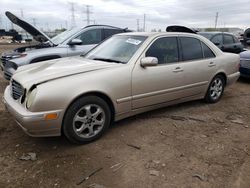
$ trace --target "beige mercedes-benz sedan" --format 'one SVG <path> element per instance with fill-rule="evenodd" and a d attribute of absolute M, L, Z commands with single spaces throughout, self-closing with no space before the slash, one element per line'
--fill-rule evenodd
<path fill-rule="evenodd" d="M 71 141 L 77 143 L 87 143 L 100 137 L 112 122 L 140 113 L 162 107 L 196 99 L 204 99 L 211 104 L 220 100 L 225 87 L 235 82 L 239 76 L 239 55 L 224 53 L 212 43 L 203 37 L 195 34 L 167 32 L 164 33 L 128 33 L 115 35 L 102 43 L 84 56 L 64 58 L 21 67 L 17 71 L 5 91 L 3 100 L 7 109 L 14 117 L 16 121 L 25 132 L 32 136 L 58 136 L 63 134 Z"/>

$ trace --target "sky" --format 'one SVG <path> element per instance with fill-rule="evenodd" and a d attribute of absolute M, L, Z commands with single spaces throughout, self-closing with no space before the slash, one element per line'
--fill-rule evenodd
<path fill-rule="evenodd" d="M 86 26 L 86 5 L 90 5 L 90 17 L 91 23 L 102 24 L 106 24 L 124 28 L 128 27 L 130 29 L 137 30 L 137 21 L 139 18 L 139 27 L 143 29 L 143 18 L 145 13 L 145 21 L 146 31 L 150 31 L 153 29 L 159 30 L 157 29 L 165 30 L 166 26 L 171 25 L 182 25 L 195 28 L 202 27 L 215 27 L 215 22 L 216 12 L 218 12 L 218 27 L 239 27 L 245 29 L 250 27 L 250 0 L 239 0 L 235 1 L 231 0 L 0 0 L 0 28 L 8 28 L 12 27 L 5 15 L 5 11 L 9 11 L 18 16 L 23 18 L 30 23 L 35 24 L 39 28 L 47 29 L 64 28 L 69 28 L 72 26 L 71 7 L 70 2 L 74 3 L 75 15 L 75 21 L 76 25 L 81 27 Z"/>

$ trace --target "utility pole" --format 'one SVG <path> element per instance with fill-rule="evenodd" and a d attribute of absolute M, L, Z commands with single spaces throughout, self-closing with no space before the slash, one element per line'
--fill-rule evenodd
<path fill-rule="evenodd" d="M 68 4 L 70 4 L 71 18 L 71 28 L 75 27 L 76 26 L 75 19 L 75 8 L 74 7 L 75 3 L 71 2 Z"/>
<path fill-rule="evenodd" d="M 66 19 L 65 24 L 65 29 L 68 29 L 68 21 Z"/>
<path fill-rule="evenodd" d="M 20 9 L 21 17 L 22 18 L 24 18 L 23 9 Z"/>
<path fill-rule="evenodd" d="M 36 27 L 36 18 L 32 18 L 33 25 Z"/>
<path fill-rule="evenodd" d="M 3 29 L 4 28 L 2 22 L 2 15 L 0 13 L 0 29 Z"/>
<path fill-rule="evenodd" d="M 143 30 L 145 33 L 146 27 L 146 14 L 144 14 L 143 21 Z"/>
<path fill-rule="evenodd" d="M 139 21 L 141 20 L 137 19 L 137 32 L 139 32 L 140 28 Z"/>
<path fill-rule="evenodd" d="M 216 30 L 217 26 L 219 14 L 220 13 L 216 12 L 215 21 L 215 28 Z"/>
<path fill-rule="evenodd" d="M 47 21 L 45 25 L 46 25 L 46 30 L 49 31 L 50 31 L 49 28 L 49 23 Z"/>
<path fill-rule="evenodd" d="M 87 25 L 90 25 L 90 21 L 95 21 L 90 19 L 90 14 L 92 14 L 94 13 L 90 10 L 91 6 L 89 5 L 84 5 L 86 6 L 86 10 L 82 12 L 85 13 L 86 13 L 86 20 L 83 20 L 87 22 Z"/>

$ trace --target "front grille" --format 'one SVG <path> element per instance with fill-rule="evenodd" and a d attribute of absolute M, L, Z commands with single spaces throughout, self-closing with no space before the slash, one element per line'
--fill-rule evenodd
<path fill-rule="evenodd" d="M 2 65 L 5 67 L 6 63 L 8 60 L 9 59 L 3 56 L 1 58 Z"/>
<path fill-rule="evenodd" d="M 241 67 L 250 69 L 250 60 L 242 60 L 241 59 L 240 64 Z"/>
<path fill-rule="evenodd" d="M 6 80 L 10 80 L 11 79 L 11 75 L 5 72 L 4 71 L 4 76 Z"/>
<path fill-rule="evenodd" d="M 24 90 L 22 86 L 20 85 L 22 84 L 20 84 L 14 80 L 12 80 L 11 83 L 12 93 L 12 97 L 16 100 L 20 99 L 24 94 Z"/>

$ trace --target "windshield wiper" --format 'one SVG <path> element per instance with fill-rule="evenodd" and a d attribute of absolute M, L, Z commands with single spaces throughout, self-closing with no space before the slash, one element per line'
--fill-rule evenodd
<path fill-rule="evenodd" d="M 126 63 L 118 60 L 117 60 L 106 58 L 95 58 L 92 60 L 97 60 L 101 61 L 112 62 L 125 64 Z"/>

